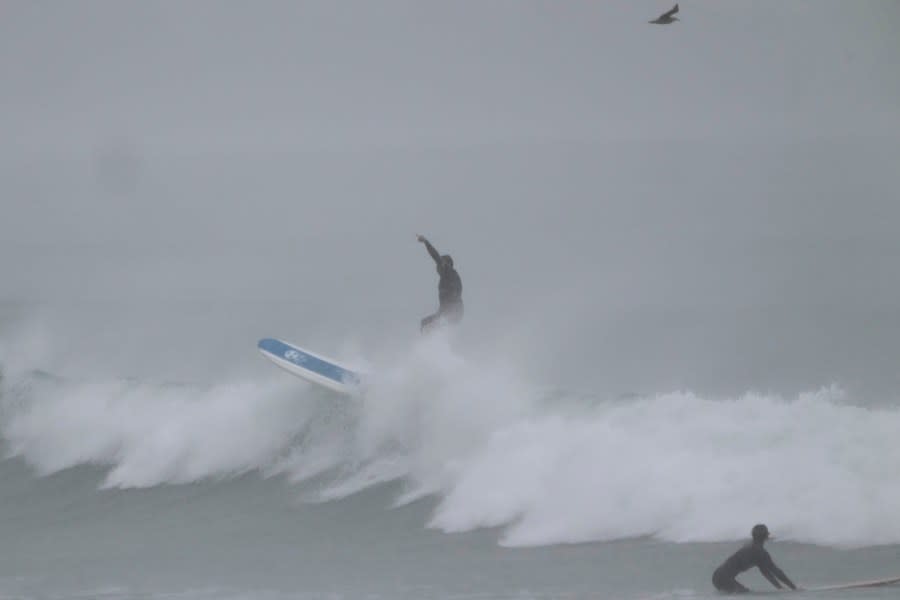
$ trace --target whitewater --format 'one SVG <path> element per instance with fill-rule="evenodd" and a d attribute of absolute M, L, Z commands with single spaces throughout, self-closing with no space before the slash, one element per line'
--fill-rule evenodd
<path fill-rule="evenodd" d="M 138 379 L 71 379 L 5 358 L 2 394 L 2 433 L 7 462 L 24 462 L 38 479 L 90 465 L 103 469 L 98 489 L 140 489 L 235 479 L 250 473 L 283 482 L 303 502 L 333 502 L 390 482 L 398 483 L 387 510 L 431 498 L 436 504 L 419 526 L 450 533 L 496 528 L 499 545 L 516 547 L 647 538 L 676 543 L 729 541 L 745 538 L 748 520 L 764 520 L 780 539 L 841 549 L 900 543 L 900 481 L 899 410 L 893 406 L 867 406 L 833 386 L 790 397 L 756 393 L 720 398 L 704 397 L 687 391 L 609 398 L 541 388 L 504 361 L 472 363 L 459 353 L 445 334 L 413 342 L 406 354 L 379 364 L 363 398 L 348 398 L 317 389 L 276 369 L 261 379 L 205 384 L 155 382 Z"/>

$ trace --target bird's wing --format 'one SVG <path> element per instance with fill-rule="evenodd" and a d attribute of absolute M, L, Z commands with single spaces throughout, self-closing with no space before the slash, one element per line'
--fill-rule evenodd
<path fill-rule="evenodd" d="M 660 16 L 662 17 L 660 18 L 669 17 L 679 12 L 679 5 L 676 3 L 672 9 Z"/>

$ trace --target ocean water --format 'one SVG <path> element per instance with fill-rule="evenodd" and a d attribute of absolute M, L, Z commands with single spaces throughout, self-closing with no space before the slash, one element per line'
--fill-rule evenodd
<path fill-rule="evenodd" d="M 373 375 L 365 397 L 353 400 L 321 391 L 281 371 L 247 348 L 250 375 L 205 382 L 167 382 L 147 377 L 57 373 L 39 357 L 41 344 L 21 338 L 4 340 L 0 421 L 4 458 L 0 466 L 0 598 L 601 598 L 644 599 L 716 597 L 709 581 L 712 570 L 742 542 L 755 522 L 766 522 L 777 538 L 768 546 L 777 563 L 802 587 L 900 575 L 900 444 L 900 408 L 887 402 L 869 403 L 833 386 L 788 396 L 754 393 L 718 397 L 683 391 L 612 396 L 541 387 L 504 358 L 474 360 L 458 336 L 443 334 L 424 339 L 411 338 L 390 355 L 364 365 Z M 851 597 L 897 598 L 896 587 L 854 592 Z M 770 588 L 755 571 L 741 577 L 754 590 Z M 845 598 L 849 593 L 809 593 L 800 597 Z"/>

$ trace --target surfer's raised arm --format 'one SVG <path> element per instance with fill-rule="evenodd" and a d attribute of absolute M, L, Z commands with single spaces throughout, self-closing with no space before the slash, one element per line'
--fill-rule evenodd
<path fill-rule="evenodd" d="M 421 235 L 417 235 L 417 240 L 425 245 L 428 252 L 438 266 L 442 265 L 441 264 L 441 257 L 439 253 L 425 237 Z"/>
<path fill-rule="evenodd" d="M 453 260 L 450 255 L 441 255 L 425 237 L 417 234 L 416 238 L 418 242 L 423 243 L 436 265 L 436 269 L 440 279 L 438 285 L 439 307 L 437 312 L 422 319 L 420 323 L 420 329 L 423 333 L 437 323 L 457 324 L 463 316 L 462 287 L 460 276 L 455 269 Z"/>

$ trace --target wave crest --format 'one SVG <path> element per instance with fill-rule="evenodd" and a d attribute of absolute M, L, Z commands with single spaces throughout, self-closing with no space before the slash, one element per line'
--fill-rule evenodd
<path fill-rule="evenodd" d="M 503 526 L 502 543 L 513 547 L 649 536 L 676 542 L 729 540 L 745 537 L 751 524 L 764 521 L 780 538 L 844 547 L 900 542 L 900 523 L 894 518 L 900 502 L 900 447 L 896 443 L 900 412 L 893 407 L 867 408 L 848 404 L 841 390 L 829 388 L 790 399 L 754 394 L 728 399 L 711 399 L 684 392 L 615 400 L 577 398 L 543 392 L 518 375 L 509 364 L 472 364 L 459 357 L 445 339 L 424 340 L 375 379 L 363 401 L 316 392 L 299 381 L 275 372 L 267 384 L 251 381 L 210 386 L 158 385 L 140 381 L 71 381 L 33 372 L 3 382 L 1 431 L 9 454 L 23 458 L 43 475 L 84 463 L 109 466 L 104 486 L 143 487 L 233 476 L 253 470 L 300 484 L 306 497 L 321 501 L 344 497 L 387 481 L 403 481 L 398 505 L 429 495 L 439 499 L 429 526 L 448 532 Z"/>

